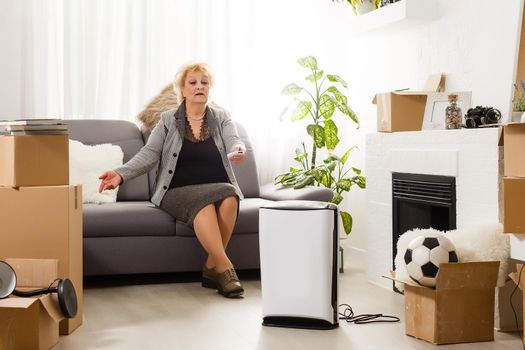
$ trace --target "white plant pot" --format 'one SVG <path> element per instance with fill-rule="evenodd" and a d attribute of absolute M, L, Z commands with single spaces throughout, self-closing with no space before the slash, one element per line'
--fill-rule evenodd
<path fill-rule="evenodd" d="M 365 2 L 361 2 L 356 4 L 356 11 L 357 15 L 361 15 L 372 11 L 375 9 L 373 3 L 366 0 L 363 1 Z"/>
<path fill-rule="evenodd" d="M 516 111 L 512 112 L 512 120 L 509 121 L 512 122 L 525 122 L 524 118 L 525 114 L 525 112 L 520 112 L 522 111 L 517 112 Z"/>

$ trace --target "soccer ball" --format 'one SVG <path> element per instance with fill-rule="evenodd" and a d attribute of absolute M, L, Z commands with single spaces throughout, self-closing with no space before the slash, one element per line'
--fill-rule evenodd
<path fill-rule="evenodd" d="M 449 239 L 442 235 L 436 234 L 426 234 L 428 235 L 416 237 L 408 245 L 404 257 L 405 262 L 408 274 L 414 281 L 423 286 L 431 287 L 435 287 L 436 283 L 436 278 L 441 263 L 456 263 L 458 260 L 454 246 Z"/>

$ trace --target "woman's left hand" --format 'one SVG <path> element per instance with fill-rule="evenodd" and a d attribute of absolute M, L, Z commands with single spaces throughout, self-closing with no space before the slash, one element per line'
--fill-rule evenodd
<path fill-rule="evenodd" d="M 247 155 L 246 156 L 246 151 L 243 147 L 239 146 L 236 146 L 232 152 L 228 153 L 228 159 L 235 164 L 239 164 L 243 163 L 246 159 Z"/>

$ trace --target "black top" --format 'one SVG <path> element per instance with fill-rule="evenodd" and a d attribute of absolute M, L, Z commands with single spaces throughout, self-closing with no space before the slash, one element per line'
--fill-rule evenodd
<path fill-rule="evenodd" d="M 212 137 L 208 137 L 205 141 L 194 142 L 186 138 L 184 140 L 179 155 L 175 172 L 170 184 L 170 188 L 190 185 L 221 182 L 226 183 L 230 183 L 219 152 Z"/>

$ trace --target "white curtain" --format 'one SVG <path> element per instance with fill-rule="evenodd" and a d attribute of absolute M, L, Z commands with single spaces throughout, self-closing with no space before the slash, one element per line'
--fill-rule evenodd
<path fill-rule="evenodd" d="M 316 16 L 316 2 L 312 0 L 269 0 L 264 2 L 227 0 L 24 0 L 20 1 L 0 0 L 0 44 L 3 49 L 0 55 L 0 70 L 4 78 L 1 83 L 0 119 L 43 117 L 124 119 L 136 122 L 136 117 L 147 102 L 172 80 L 179 66 L 188 61 L 206 61 L 213 67 L 217 83 L 212 92 L 212 99 L 232 112 L 232 117 L 245 125 L 254 144 L 261 182 L 267 182 L 290 165 L 294 149 L 305 137 L 305 125 L 290 124 L 288 115 L 280 122 L 279 115 L 288 100 L 279 95 L 282 87 L 291 82 L 302 80 L 306 74 L 295 62 L 298 57 L 322 52 L 323 48 Z"/>

